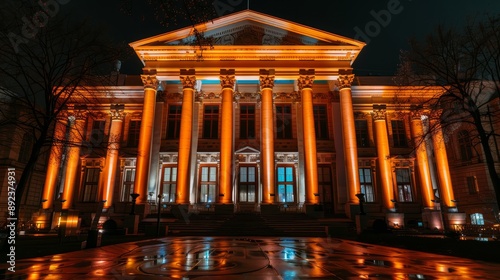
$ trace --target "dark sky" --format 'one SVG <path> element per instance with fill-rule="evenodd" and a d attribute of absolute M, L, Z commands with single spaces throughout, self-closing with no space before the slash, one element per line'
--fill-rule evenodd
<path fill-rule="evenodd" d="M 486 15 L 500 14 L 500 0 L 494 0 L 373 0 L 311 0 L 307 1 L 287 0 L 250 0 L 250 9 L 354 39 L 360 30 L 367 35 L 362 38 L 355 38 L 363 41 L 370 40 L 353 66 L 358 75 L 392 75 L 397 67 L 400 50 L 408 48 L 407 42 L 410 37 L 422 38 L 427 34 L 431 33 L 438 24 L 455 27 L 460 27 L 469 19 L 480 18 Z M 134 0 L 135 9 L 130 16 L 120 10 L 120 0 L 93 0 L 81 1 L 73 0 L 61 7 L 61 11 L 88 18 L 91 22 L 104 27 L 113 39 L 128 43 L 179 28 L 186 27 L 183 25 L 164 27 L 156 22 L 151 10 L 139 8 L 147 1 L 143 0 Z M 227 5 L 224 14 L 241 10 L 247 8 L 247 0 L 215 0 Z M 130 74 L 140 74 L 141 65 L 138 59 L 133 58 L 124 62 L 121 71 Z M 379 14 L 383 23 L 377 23 L 376 18 Z"/>

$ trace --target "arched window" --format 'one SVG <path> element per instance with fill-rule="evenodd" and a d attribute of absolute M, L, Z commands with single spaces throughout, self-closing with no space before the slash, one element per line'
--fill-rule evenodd
<path fill-rule="evenodd" d="M 463 130 L 458 133 L 459 152 L 460 154 L 460 159 L 464 161 L 469 161 L 471 160 L 473 156 L 472 149 L 472 141 L 469 132 L 465 130 Z"/>

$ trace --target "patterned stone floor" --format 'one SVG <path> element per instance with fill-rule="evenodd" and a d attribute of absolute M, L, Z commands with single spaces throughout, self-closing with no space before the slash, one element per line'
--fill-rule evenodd
<path fill-rule="evenodd" d="M 252 237 L 240 238 L 218 237 L 199 237 L 167 238 L 120 244 L 56 255 L 22 260 L 17 260 L 14 273 L 7 270 L 9 264 L 0 264 L 0 279 L 2 274 L 7 279 L 177 279 L 230 279 L 260 279 L 264 280 L 293 279 L 500 279 L 500 266 L 494 263 L 490 263 L 367 244 L 331 238 L 272 238 Z"/>

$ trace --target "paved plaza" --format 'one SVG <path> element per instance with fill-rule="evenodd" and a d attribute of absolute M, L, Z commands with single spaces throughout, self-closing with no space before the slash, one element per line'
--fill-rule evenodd
<path fill-rule="evenodd" d="M 285 279 L 500 279 L 500 268 L 498 264 L 367 244 L 332 238 L 283 238 L 251 237 L 241 238 L 219 237 L 167 237 L 100 247 L 50 256 L 17 260 L 15 273 L 9 272 L 7 264 L 1 264 L 1 275 L 5 275 L 7 279 L 178 279 L 252 279 L 272 280 Z"/>

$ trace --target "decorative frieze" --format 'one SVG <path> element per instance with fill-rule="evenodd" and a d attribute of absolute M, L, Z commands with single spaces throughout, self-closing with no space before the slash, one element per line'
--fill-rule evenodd
<path fill-rule="evenodd" d="M 299 159 L 299 157 L 298 153 L 294 152 L 296 153 L 275 153 L 275 159 L 277 163 L 298 163 Z"/>
<path fill-rule="evenodd" d="M 219 163 L 220 159 L 220 153 L 198 153 L 197 156 L 197 162 L 200 163 Z"/>

